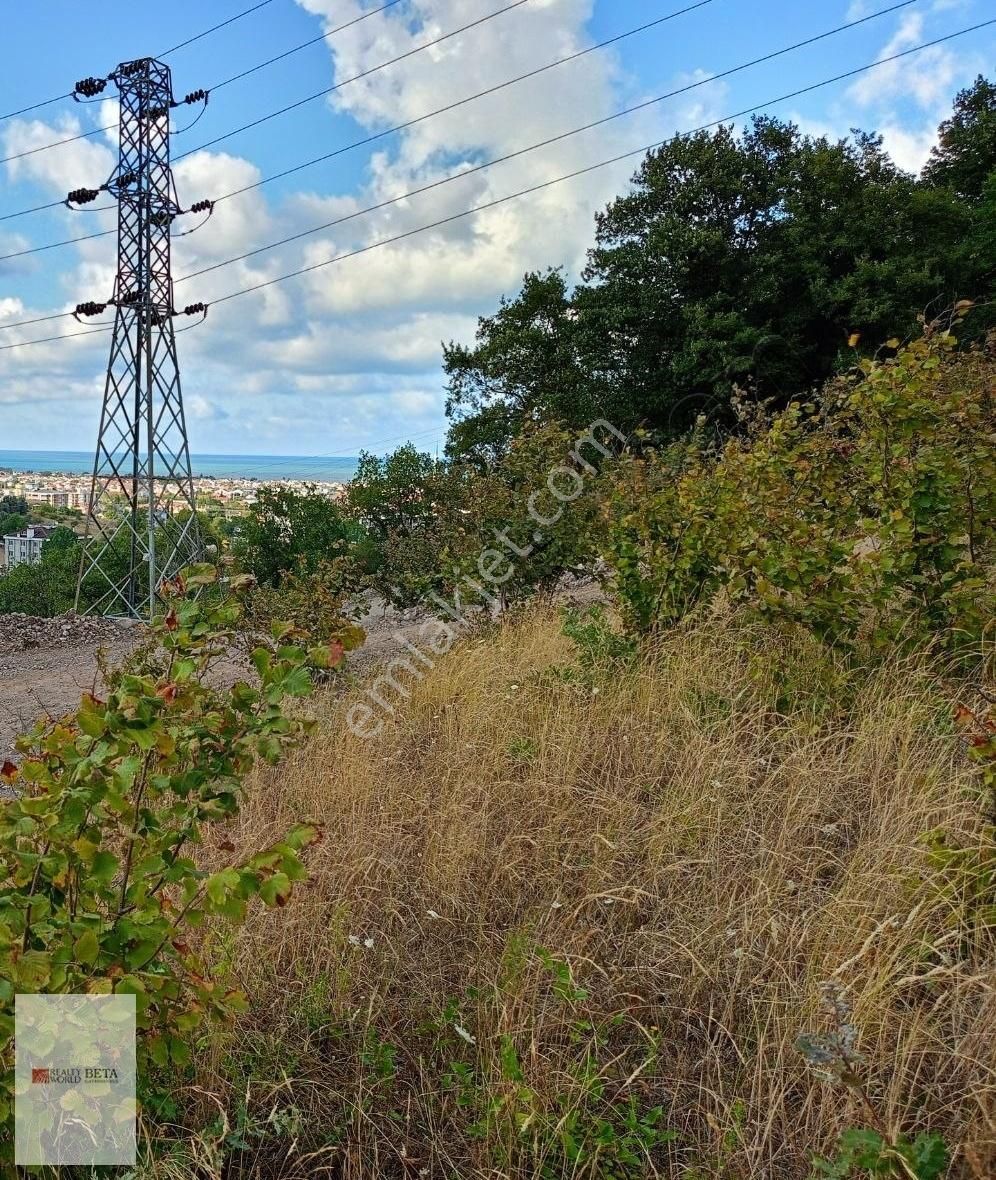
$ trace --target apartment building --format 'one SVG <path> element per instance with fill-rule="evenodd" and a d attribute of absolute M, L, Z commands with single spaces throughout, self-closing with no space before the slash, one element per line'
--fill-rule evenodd
<path fill-rule="evenodd" d="M 29 526 L 20 532 L 4 537 L 4 563 L 7 570 L 22 564 L 30 564 L 39 560 L 44 544 L 49 538 L 53 530 L 46 526 Z"/>
<path fill-rule="evenodd" d="M 66 508 L 78 506 L 70 503 L 72 494 L 68 490 L 54 489 L 38 489 L 25 492 L 25 497 L 29 503 L 49 505 L 58 508 Z"/>

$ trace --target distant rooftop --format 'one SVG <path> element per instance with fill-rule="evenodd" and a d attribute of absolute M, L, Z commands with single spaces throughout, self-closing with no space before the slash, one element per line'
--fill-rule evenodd
<path fill-rule="evenodd" d="M 50 538 L 56 526 L 34 525 L 30 525 L 19 532 L 13 534 L 9 534 L 6 539 L 34 539 L 45 540 Z"/>

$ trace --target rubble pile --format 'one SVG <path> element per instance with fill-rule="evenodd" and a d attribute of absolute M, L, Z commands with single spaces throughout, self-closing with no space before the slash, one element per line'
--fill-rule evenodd
<path fill-rule="evenodd" d="M 0 656 L 30 649 L 65 646 L 94 648 L 119 641 L 126 632 L 127 625 L 111 620 L 69 613 L 51 618 L 43 618 L 13 613 L 0 615 Z"/>

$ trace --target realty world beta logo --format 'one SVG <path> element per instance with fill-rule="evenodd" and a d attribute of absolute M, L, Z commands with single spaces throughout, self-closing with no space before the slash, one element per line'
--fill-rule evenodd
<path fill-rule="evenodd" d="M 112 1067 L 70 1067 L 66 1068 L 52 1067 L 37 1067 L 31 1066 L 31 1083 L 35 1085 L 78 1085 L 98 1083 L 120 1084 L 121 1079 L 117 1070 Z"/>
<path fill-rule="evenodd" d="M 15 996 L 14 1077 L 15 1163 L 19 1165 L 78 1166 L 134 1164 L 137 1153 L 137 1102 L 136 1001 L 134 995 L 20 995 Z"/>

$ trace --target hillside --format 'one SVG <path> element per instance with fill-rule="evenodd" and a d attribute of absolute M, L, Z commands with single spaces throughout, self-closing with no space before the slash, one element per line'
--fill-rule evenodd
<path fill-rule="evenodd" d="M 872 1118 L 911 1138 L 928 1128 L 959 1147 L 957 1176 L 991 1177 L 996 1155 L 991 1119 L 996 1099 L 996 994 L 991 927 L 969 934 L 924 834 L 941 827 L 970 845 L 982 836 L 962 740 L 951 723 L 951 691 L 917 655 L 870 672 L 848 668 L 807 636 L 748 623 L 724 612 L 666 637 L 636 661 L 596 623 L 569 641 L 555 612 L 534 608 L 517 621 L 466 642 L 420 681 L 374 739 L 355 737 L 343 720 L 364 689 L 324 703 L 320 728 L 287 768 L 258 777 L 232 837 L 240 855 L 268 843 L 304 814 L 326 823 L 325 842 L 309 857 L 310 877 L 288 908 L 253 917 L 228 948 L 235 979 L 254 999 L 252 1009 L 194 1059 L 203 1119 L 219 1104 L 240 1110 L 238 1127 L 217 1133 L 218 1176 L 411 1176 L 804 1178 L 811 1151 L 832 1154 L 837 1134 Z M 853 1022 L 861 1079 L 850 1088 L 818 1081 L 794 1044 L 802 1033 L 829 1034 Z M 822 1002 L 840 994 L 837 1016 Z"/>
<path fill-rule="evenodd" d="M 84 269 L 88 298 L 73 310 L 66 271 L 51 315 L 20 298 L 0 302 L 6 330 L 72 318 L 110 336 L 107 381 L 73 368 L 33 373 L 20 350 L 81 334 L 5 338 L 4 428 L 44 413 L 56 441 L 105 390 L 89 493 L 52 472 L 9 472 L 0 493 L 0 1177 L 76 1180 L 105 1164 L 141 1180 L 995 1180 L 996 1130 L 996 82 L 941 68 L 955 40 L 996 24 L 948 29 L 947 4 L 852 7 L 845 23 L 721 73 L 675 56 L 688 85 L 535 144 L 431 139 L 428 120 L 442 114 L 526 137 L 528 118 L 456 113 L 608 48 L 709 6 L 706 0 L 594 43 L 608 1 L 567 6 L 518 0 L 344 80 L 258 118 L 238 134 L 336 91 L 322 107 L 375 134 L 326 152 L 316 113 L 305 163 L 255 164 L 218 152 L 208 88 L 180 95 L 159 58 L 134 59 L 49 101 L 119 99 L 119 122 L 8 155 L 12 162 L 119 127 L 86 150 L 119 155 L 107 181 L 3 216 L 117 204 L 118 229 L 21 249 L 8 259 L 104 237 Z M 671 123 L 670 99 L 765 64 L 788 86 L 791 51 L 826 59 L 827 39 L 895 13 L 896 32 L 867 64 L 619 156 L 623 125 L 605 132 L 616 156 L 557 172 L 545 152 L 630 114 Z M 445 6 L 298 3 L 328 31 L 214 86 L 214 93 L 341 31 L 363 58 L 446 24 Z M 379 73 L 509 11 L 506 29 L 545 13 L 547 36 L 516 36 L 462 62 L 484 92 L 455 102 L 436 81 L 461 85 L 458 41 L 437 55 L 425 86 L 401 80 L 374 116 L 338 90 Z M 257 456 L 274 478 L 194 485 L 193 433 L 233 449 L 365 447 L 346 487 L 310 485 L 276 456 Z M 879 109 L 882 133 L 831 130 L 874 68 L 890 104 L 903 86 L 934 120 L 943 90 L 964 81 L 936 135 Z M 406 147 L 377 146 L 356 169 L 332 167 L 336 194 L 263 186 L 417 126 Z M 570 47 L 568 9 L 588 27 L 578 52 L 494 85 L 516 48 Z M 472 177 L 481 203 L 420 224 L 419 197 Z M 204 117 L 213 139 L 181 153 L 182 206 L 170 163 L 171 140 Z M 816 5 L 746 18 L 751 36 L 815 20 Z M 537 113 L 584 117 L 581 91 L 551 90 Z M 71 522 L 73 500 L 88 528 L 25 531 L 50 511 Z M 823 116 L 785 105 L 841 85 Z M 448 104 L 390 128 L 394 108 L 430 100 Z M 183 373 L 173 335 L 201 328 Z M 613 65 L 629 102 L 646 80 Z M 516 191 L 489 196 L 493 164 Z M 344 215 L 307 229 L 308 207 Z M 571 210 L 570 184 L 600 184 Z M 267 0 L 174 47 L 230 27 Z M 216 271 L 244 262 L 236 289 Z M 218 250 L 185 238 L 203 226 Z"/>

